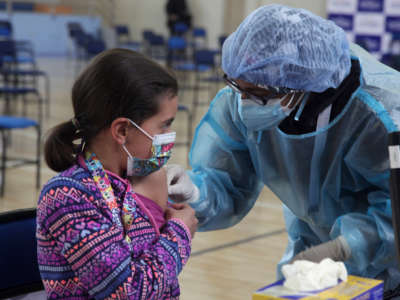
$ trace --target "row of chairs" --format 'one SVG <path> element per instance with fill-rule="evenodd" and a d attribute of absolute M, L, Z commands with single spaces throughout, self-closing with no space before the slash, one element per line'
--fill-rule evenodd
<path fill-rule="evenodd" d="M 135 50 L 141 51 L 142 50 L 146 52 L 152 50 L 147 48 L 150 46 L 153 47 L 161 46 L 165 46 L 166 44 L 164 37 L 162 35 L 154 33 L 152 30 L 144 30 L 142 34 L 143 42 L 137 41 L 132 39 L 128 25 L 119 24 L 114 27 L 116 36 L 117 46 L 120 47 L 126 47 Z M 208 43 L 207 33 L 205 29 L 201 27 L 195 27 L 191 29 L 184 23 L 179 22 L 175 24 L 175 32 L 177 36 L 181 36 L 185 38 L 191 40 L 191 44 L 193 48 L 206 48 Z"/>
<path fill-rule="evenodd" d="M 70 40 L 72 43 L 73 52 L 72 56 L 74 57 L 76 63 L 75 66 L 75 76 L 77 76 L 81 69 L 83 65 L 87 63 L 91 58 L 100 53 L 106 49 L 106 43 L 102 38 L 100 34 L 96 34 L 90 33 L 84 30 L 80 24 L 76 22 L 71 22 L 67 24 L 67 29 Z"/>
<path fill-rule="evenodd" d="M 6 181 L 6 170 L 12 162 L 12 167 L 28 164 L 36 164 L 36 187 L 40 188 L 41 154 L 41 133 L 43 114 L 43 103 L 46 103 L 46 116 L 50 115 L 50 83 L 47 74 L 37 68 L 33 47 L 31 41 L 16 41 L 14 37 L 11 23 L 4 19 L 0 24 L 0 96 L 3 101 L 3 111 L 0 115 L 0 128 L 1 158 L 0 173 L 1 179 L 0 196 L 4 196 Z M 0 213 L 0 240 L 6 242 L 0 250 L 0 298 L 5 299 L 44 289 L 39 273 L 37 261 L 35 232 L 36 224 L 36 209 L 29 209 Z M 33 150 L 34 158 L 30 159 L 9 156 L 8 149 L 12 142 L 11 132 L 18 130 L 28 130 L 33 129 L 36 133 L 36 145 Z M 31 98 L 37 106 L 38 114 L 36 118 L 28 117 L 26 108 L 27 98 Z M 45 95 L 44 99 L 39 91 L 39 79 L 44 79 Z M 21 98 L 23 102 L 22 116 L 18 116 L 17 104 Z M 42 292 L 36 297 L 32 294 L 24 299 L 42 299 L 46 296 Z M 18 238 L 10 239 L 9 236 L 17 236 Z"/>
<path fill-rule="evenodd" d="M 0 174 L 1 178 L 0 191 L 0 196 L 4 196 L 6 179 L 6 169 L 10 167 L 15 167 L 27 164 L 36 164 L 36 187 L 40 188 L 41 154 L 41 132 L 44 110 L 43 104 L 46 104 L 46 115 L 49 116 L 50 112 L 50 85 L 49 78 L 46 73 L 37 68 L 35 56 L 31 41 L 15 41 L 11 22 L 3 19 L 0 23 L 0 95 L 3 112 L 0 113 L 1 157 Z M 36 132 L 36 147 L 33 147 L 32 156 L 35 158 L 15 157 L 9 156 L 8 149 L 12 142 L 12 137 L 11 132 L 18 130 L 25 130 L 31 128 Z M 37 117 L 28 116 L 28 112 L 27 107 L 28 103 L 34 103 L 37 107 Z M 44 93 L 41 93 L 39 88 L 40 78 L 44 83 Z M 22 110 L 17 107 L 22 101 Z"/>
<path fill-rule="evenodd" d="M 33 47 L 31 41 L 15 41 L 12 25 L 8 20 L 2 20 L 0 24 L 0 97 L 3 111 L 0 115 L 0 129 L 1 157 L 0 174 L 1 178 L 0 191 L 0 197 L 4 196 L 6 181 L 6 170 L 12 163 L 12 167 L 28 164 L 36 164 L 36 187 L 40 188 L 41 154 L 41 132 L 43 117 L 43 104 L 46 104 L 46 116 L 50 115 L 50 83 L 47 74 L 37 68 Z M 4 242 L 0 250 L 0 299 L 5 299 L 13 297 L 18 297 L 27 293 L 39 291 L 17 299 L 44 299 L 45 295 L 38 268 L 36 246 L 35 230 L 36 226 L 36 208 L 0 213 L 0 240 Z M 18 157 L 10 157 L 8 149 L 12 142 L 11 132 L 18 130 L 34 129 L 36 135 L 36 145 L 31 153 L 34 158 L 30 159 Z M 37 105 L 38 113 L 37 117 L 28 116 L 26 105 L 29 99 Z M 44 80 L 44 98 L 39 90 L 39 79 Z M 22 112 L 18 112 L 17 105 L 22 100 L 23 104 Z M 10 236 L 19 237 L 10 239 Z"/>

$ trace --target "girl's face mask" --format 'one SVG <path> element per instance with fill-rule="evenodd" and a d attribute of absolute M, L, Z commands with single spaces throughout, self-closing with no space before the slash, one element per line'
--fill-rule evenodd
<path fill-rule="evenodd" d="M 158 170 L 166 164 L 171 155 L 175 140 L 176 136 L 176 132 L 171 132 L 163 134 L 158 134 L 153 137 L 146 132 L 133 121 L 129 120 L 133 125 L 149 138 L 153 141 L 152 144 L 152 156 L 147 159 L 142 159 L 134 157 L 130 153 L 127 149 L 125 145 L 122 145 L 123 148 L 128 155 L 127 166 L 127 176 L 141 176 L 143 177 L 149 175 L 149 174 Z"/>

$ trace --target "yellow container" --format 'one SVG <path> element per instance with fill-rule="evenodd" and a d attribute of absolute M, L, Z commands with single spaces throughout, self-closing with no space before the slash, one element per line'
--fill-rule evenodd
<path fill-rule="evenodd" d="M 284 287 L 283 284 L 284 280 L 281 280 L 260 289 L 253 293 L 252 300 L 265 300 L 288 299 L 295 300 L 299 299 L 304 300 L 328 299 L 347 300 L 369 300 L 367 299 L 375 300 L 379 300 L 383 298 L 383 281 L 349 275 L 347 282 L 342 282 L 335 286 L 323 290 L 306 292 L 295 292 Z"/>

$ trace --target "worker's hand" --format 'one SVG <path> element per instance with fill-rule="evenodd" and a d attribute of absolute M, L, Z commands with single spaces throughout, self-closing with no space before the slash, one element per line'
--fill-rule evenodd
<path fill-rule="evenodd" d="M 351 254 L 351 250 L 343 236 L 339 236 L 338 238 L 307 249 L 301 252 L 294 257 L 291 262 L 292 263 L 297 260 L 306 260 L 318 263 L 325 258 L 330 258 L 335 261 L 345 261 L 350 258 Z"/>
<path fill-rule="evenodd" d="M 170 164 L 166 166 L 167 174 L 168 194 L 171 199 L 175 202 L 192 202 L 196 201 L 199 197 L 199 191 L 196 185 L 194 185 L 190 178 L 187 174 L 185 169 L 179 165 L 175 164 Z"/>
<path fill-rule="evenodd" d="M 165 214 L 166 218 L 167 221 L 174 218 L 177 219 L 181 220 L 188 228 L 189 229 L 191 234 L 191 238 L 193 238 L 195 233 L 197 229 L 198 221 L 195 215 L 195 211 L 187 204 L 181 203 L 172 203 L 167 209 Z"/>

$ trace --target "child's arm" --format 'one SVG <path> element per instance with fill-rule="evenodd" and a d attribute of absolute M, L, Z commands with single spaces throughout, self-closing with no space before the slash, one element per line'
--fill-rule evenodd
<path fill-rule="evenodd" d="M 142 178 L 138 177 L 132 178 L 131 182 L 133 189 L 136 193 L 140 194 L 154 201 L 165 211 L 167 207 L 168 194 L 167 187 L 167 181 L 166 172 L 165 168 L 162 168 L 158 171 L 154 172 L 147 176 Z"/>

